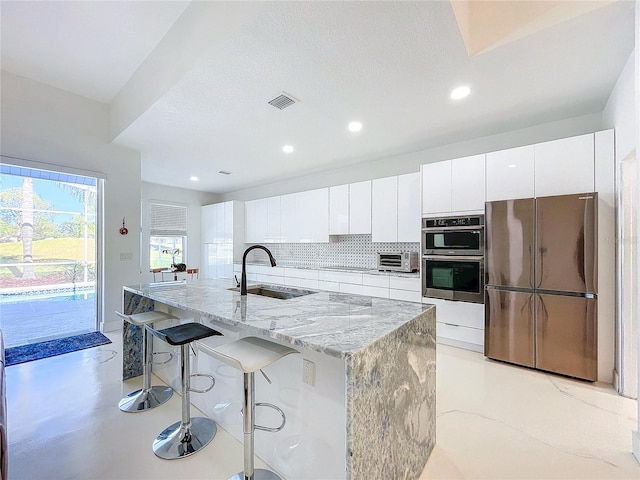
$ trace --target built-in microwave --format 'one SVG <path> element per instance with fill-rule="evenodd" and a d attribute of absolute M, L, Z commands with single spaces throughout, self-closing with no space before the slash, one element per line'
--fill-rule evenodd
<path fill-rule="evenodd" d="M 424 297 L 428 297 L 479 303 L 484 303 L 484 256 L 470 256 L 439 255 L 437 256 L 422 256 L 422 293 Z"/>
<path fill-rule="evenodd" d="M 417 272 L 419 268 L 419 256 L 418 252 L 377 252 L 377 267 L 379 271 Z"/>
<path fill-rule="evenodd" d="M 484 215 L 472 215 L 474 216 L 427 218 L 422 219 L 422 255 L 474 255 L 479 256 L 484 255 Z"/>

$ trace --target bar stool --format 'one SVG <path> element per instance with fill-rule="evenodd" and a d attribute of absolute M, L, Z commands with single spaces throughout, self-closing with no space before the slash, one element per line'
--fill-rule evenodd
<path fill-rule="evenodd" d="M 254 469 L 254 433 L 255 429 L 272 432 L 277 432 L 284 428 L 286 419 L 283 411 L 276 406 L 268 403 L 255 403 L 254 373 L 259 369 L 267 381 L 271 382 L 262 369 L 289 354 L 300 353 L 296 350 L 270 341 L 255 337 L 246 337 L 206 351 L 219 360 L 243 372 L 244 384 L 243 432 L 244 436 L 244 470 L 232 476 L 227 480 L 282 480 L 279 476 L 270 470 L 260 469 Z M 255 425 L 255 406 L 265 406 L 276 409 L 282 417 L 282 424 L 278 427 L 273 428 Z"/>
<path fill-rule="evenodd" d="M 119 405 L 119 409 L 124 412 L 133 413 L 140 412 L 152 409 L 168 401 L 172 397 L 173 389 L 169 386 L 151 386 L 151 378 L 153 358 L 153 343 L 148 331 L 145 327 L 146 325 L 153 326 L 153 322 L 164 320 L 178 319 L 167 313 L 156 311 L 145 312 L 131 315 L 126 315 L 117 311 L 114 313 L 124 320 L 132 324 L 143 328 L 142 345 L 143 355 L 143 388 L 132 392 L 120 400 Z"/>
<path fill-rule="evenodd" d="M 153 444 L 153 451 L 158 457 L 169 460 L 186 457 L 195 453 L 207 445 L 215 436 L 217 429 L 215 422 L 207 417 L 190 417 L 190 392 L 206 393 L 216 384 L 213 376 L 206 374 L 190 374 L 190 366 L 189 346 L 191 342 L 216 335 L 223 334 L 200 323 L 187 323 L 159 330 L 155 330 L 147 326 L 150 333 L 171 345 L 181 347 L 180 365 L 181 373 L 182 419 L 166 428 L 158 435 Z M 191 376 L 202 376 L 210 378 L 212 382 L 211 386 L 202 390 L 191 388 L 190 383 Z"/>

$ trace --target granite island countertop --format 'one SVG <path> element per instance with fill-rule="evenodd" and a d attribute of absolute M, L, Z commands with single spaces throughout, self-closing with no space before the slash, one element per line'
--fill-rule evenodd
<path fill-rule="evenodd" d="M 317 351 L 339 358 L 345 358 L 367 347 L 433 307 L 416 303 L 372 297 L 321 291 L 312 294 L 284 300 L 250 294 L 244 297 L 237 291 L 229 290 L 236 285 L 232 279 L 171 282 L 125 286 L 124 290 L 170 306 L 192 312 L 221 323 L 242 328 L 251 334 L 261 334 L 294 345 Z M 257 285 L 254 281 L 247 285 Z"/>

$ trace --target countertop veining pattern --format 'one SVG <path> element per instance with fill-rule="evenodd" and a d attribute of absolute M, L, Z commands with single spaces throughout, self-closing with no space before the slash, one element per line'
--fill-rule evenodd
<path fill-rule="evenodd" d="M 180 309 L 185 309 L 206 318 L 234 326 L 241 326 L 249 333 L 264 335 L 288 343 L 324 353 L 341 359 L 366 347 L 432 307 L 415 303 L 356 295 L 351 295 L 322 291 L 312 294 L 285 300 L 275 299 L 252 294 L 242 297 L 239 292 L 228 289 L 236 286 L 231 279 L 191 281 L 150 285 L 125 286 L 125 290 Z"/>

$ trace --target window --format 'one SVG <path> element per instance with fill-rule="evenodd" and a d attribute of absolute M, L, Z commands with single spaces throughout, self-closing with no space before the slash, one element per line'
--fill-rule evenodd
<path fill-rule="evenodd" d="M 150 201 L 150 269 L 166 267 L 169 268 L 173 265 L 180 263 L 186 263 L 187 212 L 187 207 Z"/>

